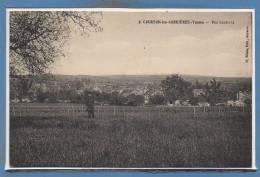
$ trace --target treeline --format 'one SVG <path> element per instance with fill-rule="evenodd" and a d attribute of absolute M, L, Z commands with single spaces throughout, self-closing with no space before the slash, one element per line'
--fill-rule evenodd
<path fill-rule="evenodd" d="M 86 91 L 91 94 L 94 98 L 96 104 L 101 105 L 122 105 L 134 106 L 143 105 L 146 98 L 142 95 L 131 94 L 126 96 L 124 96 L 118 92 L 107 93 L 105 92 L 94 91 L 88 90 L 90 91 Z M 36 94 L 36 102 L 45 102 L 54 103 L 67 101 L 73 103 L 84 103 L 84 94 L 78 94 L 75 92 L 71 90 L 71 91 L 55 93 L 53 92 L 41 92 L 41 91 Z"/>
<path fill-rule="evenodd" d="M 229 100 L 235 100 L 238 91 L 251 92 L 251 83 L 246 82 L 227 88 L 223 86 L 221 82 L 218 81 L 214 78 L 206 83 L 201 83 L 197 81 L 193 83 L 184 79 L 179 75 L 171 75 L 162 80 L 159 85 L 150 84 L 145 87 L 143 94 L 136 94 L 133 90 L 126 95 L 123 90 L 115 90 L 111 92 L 106 92 L 102 90 L 96 90 L 92 88 L 96 85 L 89 79 L 81 80 L 78 79 L 61 83 L 56 81 L 53 77 L 49 76 L 41 77 L 41 79 L 37 78 L 30 78 L 22 76 L 16 78 L 10 82 L 10 99 L 16 99 L 23 103 L 24 98 L 31 102 L 63 102 L 82 103 L 85 92 L 91 93 L 95 99 L 96 104 L 121 105 L 125 105 L 134 106 L 146 104 L 156 105 L 173 104 L 177 101 L 183 102 L 187 105 L 196 105 L 200 102 L 207 102 L 212 105 L 219 103 L 223 103 Z M 196 91 L 201 91 L 198 95 Z"/>

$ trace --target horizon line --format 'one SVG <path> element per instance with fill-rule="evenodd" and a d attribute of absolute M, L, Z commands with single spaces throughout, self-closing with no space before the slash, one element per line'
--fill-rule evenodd
<path fill-rule="evenodd" d="M 215 78 L 213 77 L 222 78 L 251 78 L 254 76 L 220 76 L 208 75 L 192 74 L 188 74 L 174 73 L 170 73 L 154 74 L 67 74 L 51 73 L 45 73 L 48 74 L 58 75 L 71 76 L 92 76 L 99 77 L 116 76 L 164 76 L 168 75 L 168 76 L 172 75 L 189 76 L 193 76 L 206 77 L 210 77 Z"/>

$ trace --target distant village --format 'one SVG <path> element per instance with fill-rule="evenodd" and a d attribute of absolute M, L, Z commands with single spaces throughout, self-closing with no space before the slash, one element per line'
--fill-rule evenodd
<path fill-rule="evenodd" d="M 187 85 L 188 89 L 184 86 L 182 89 L 183 93 L 179 91 L 179 95 L 171 96 L 171 95 L 176 93 L 174 89 L 168 90 L 168 92 L 163 89 L 161 84 L 148 81 L 140 83 L 139 82 L 97 81 L 85 78 L 79 78 L 71 80 L 66 80 L 48 79 L 37 81 L 27 78 L 10 78 L 10 103 L 20 103 L 18 102 L 28 103 L 38 102 L 45 103 L 82 103 L 82 99 L 85 91 L 91 92 L 95 98 L 95 105 L 125 105 L 130 106 L 153 105 L 178 106 L 201 106 L 205 107 L 212 106 L 239 106 L 237 107 L 251 105 L 252 99 L 252 95 L 251 86 L 247 84 L 246 86 L 241 83 L 240 86 L 235 89 L 227 88 L 223 86 L 218 88 L 213 88 L 208 85 L 202 84 L 198 82 L 191 84 L 185 81 Z"/>

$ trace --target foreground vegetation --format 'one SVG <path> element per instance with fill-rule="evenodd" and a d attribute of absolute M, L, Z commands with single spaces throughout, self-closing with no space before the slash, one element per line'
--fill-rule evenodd
<path fill-rule="evenodd" d="M 183 112 L 179 113 L 166 112 L 161 114 L 153 114 L 146 116 L 140 111 L 135 113 L 131 111 L 131 116 L 125 115 L 121 117 L 116 117 L 112 114 L 103 115 L 94 119 L 89 119 L 84 115 L 70 117 L 62 115 L 47 118 L 39 116 L 19 117 L 11 116 L 10 121 L 10 160 L 11 166 L 18 167 L 251 167 L 251 114 L 247 112 L 213 113 L 207 112 L 202 112 L 198 115 Z"/>

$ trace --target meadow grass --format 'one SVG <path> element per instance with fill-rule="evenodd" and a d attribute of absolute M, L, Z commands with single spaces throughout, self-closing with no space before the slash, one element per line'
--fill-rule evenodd
<path fill-rule="evenodd" d="M 16 117 L 10 117 L 10 164 L 14 167 L 153 167 L 157 168 L 162 167 L 251 167 L 251 113 L 245 112 L 215 113 L 208 112 L 200 113 L 195 116 L 191 113 L 177 113 L 163 112 L 146 116 L 141 111 L 125 113 L 122 117 L 111 114 L 103 115 L 94 119 L 90 119 L 83 115 L 71 117 L 65 116 L 56 116 L 47 118 L 38 116 Z"/>

